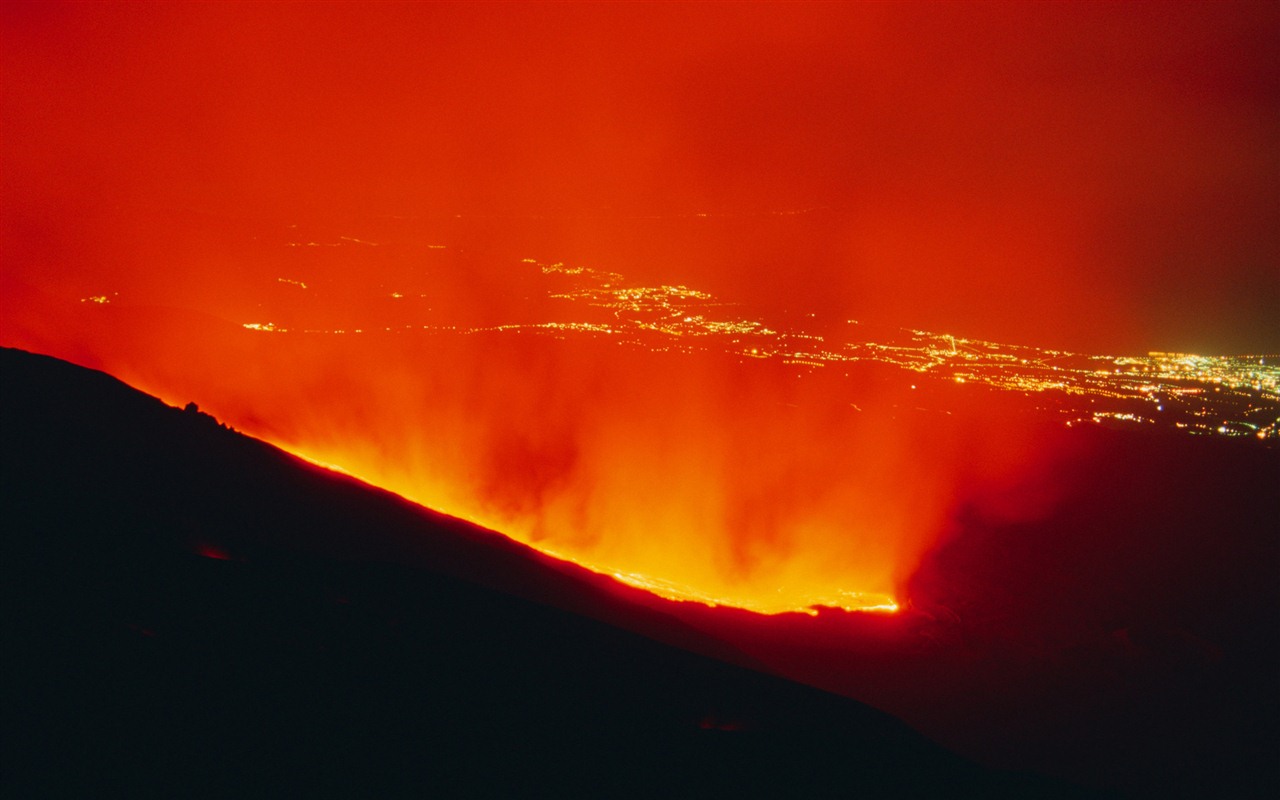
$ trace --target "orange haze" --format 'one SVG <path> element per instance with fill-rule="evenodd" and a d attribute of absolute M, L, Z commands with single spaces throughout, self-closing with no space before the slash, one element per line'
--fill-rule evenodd
<path fill-rule="evenodd" d="M 172 286 L 52 295 L 17 281 L 6 288 L 19 302 L 3 328 L 5 342 L 99 367 L 178 406 L 190 400 L 238 428 L 435 508 L 486 524 L 544 550 L 669 596 L 776 612 L 825 605 L 850 608 L 891 607 L 922 553 L 945 529 L 950 514 L 974 487 L 1002 487 L 1053 454 L 1035 449 L 1035 425 L 1008 400 L 940 395 L 917 373 L 879 364 L 809 365 L 780 351 L 753 357 L 711 335 L 629 331 L 608 313 L 547 291 L 575 279 L 527 260 L 361 236 L 279 238 L 223 233 L 169 215 L 164 224 L 186 237 L 210 236 L 205 255 L 229 266 L 172 279 Z M 706 299 L 698 310 L 739 320 L 748 308 Z M 747 345 L 794 350 L 810 339 L 786 344 L 748 334 Z M 537 327 L 558 320 L 582 325 L 601 318 L 594 330 Z M 230 263 L 250 255 L 256 267 L 241 276 Z M 795 324 L 823 327 L 817 318 L 803 313 Z"/>
<path fill-rule="evenodd" d="M 1027 488 L 1050 458 L 1030 421 L 996 407 L 926 407 L 904 377 L 862 372 L 847 378 L 709 352 L 628 347 L 599 336 L 549 337 L 517 332 L 441 333 L 444 328 L 575 320 L 522 271 L 525 257 L 620 274 L 637 286 L 688 285 L 733 305 L 735 316 L 805 321 L 814 334 L 857 318 L 1008 342 L 1106 352 L 1280 350 L 1276 208 L 1280 206 L 1280 90 L 1274 56 L 1280 18 L 1274 4 L 320 4 L 8 4 L 2 9 L 3 191 L 0 201 L 0 340 L 102 368 L 175 404 L 193 400 L 231 425 L 561 555 L 698 596 L 767 610 L 872 603 L 897 591 L 960 503 L 1021 487 L 1016 514 L 1034 514 L 1047 499 Z M 381 329 L 433 325 L 411 336 Z M 296 332 L 247 330 L 267 322 Z"/>

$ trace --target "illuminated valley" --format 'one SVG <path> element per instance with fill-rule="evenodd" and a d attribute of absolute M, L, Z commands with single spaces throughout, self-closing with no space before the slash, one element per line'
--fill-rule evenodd
<path fill-rule="evenodd" d="M 392 333 L 452 335 L 523 334 L 556 338 L 591 337 L 654 352 L 712 353 L 735 358 L 770 361 L 793 369 L 797 380 L 821 370 L 849 378 L 848 369 L 860 363 L 897 367 L 910 390 L 934 389 L 938 383 L 983 387 L 1026 399 L 1027 410 L 1049 412 L 1067 425 L 1094 424 L 1179 431 L 1190 434 L 1253 438 L 1273 442 L 1280 433 L 1280 354 L 1216 356 L 1155 352 L 1139 356 L 1094 355 L 993 342 L 919 330 L 895 329 L 846 319 L 834 335 L 814 332 L 812 314 L 765 323 L 738 305 L 721 302 L 709 293 L 682 285 L 639 286 L 618 273 L 525 258 L 504 267 L 527 288 L 530 276 L 545 277 L 542 296 L 522 297 L 521 318 L 546 313 L 550 319 L 482 325 L 430 323 L 382 326 L 375 317 L 341 330 L 255 321 L 242 323 L 246 329 L 260 332 L 323 335 Z M 279 277 L 279 282 L 308 288 L 304 281 Z M 384 297 L 397 302 L 407 295 L 395 290 Z M 360 239 L 341 237 L 340 241 L 318 246 L 337 246 Z M 945 403 L 931 410 L 948 413 Z M 849 400 L 857 408 L 854 390 Z"/>

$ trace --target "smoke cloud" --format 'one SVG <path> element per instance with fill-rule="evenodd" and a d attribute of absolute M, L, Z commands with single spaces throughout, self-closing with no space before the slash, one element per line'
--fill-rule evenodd
<path fill-rule="evenodd" d="M 692 286 L 754 319 L 799 319 L 816 335 L 858 319 L 1023 344 L 1117 353 L 1159 350 L 1254 352 L 1280 350 L 1280 277 L 1274 209 L 1280 206 L 1280 81 L 1273 53 L 1280 17 L 1273 4 L 1051 5 L 496 5 L 157 5 L 10 4 L 4 7 L 0 339 L 106 369 L 179 405 L 193 399 L 228 422 L 446 510 L 472 517 L 556 552 L 727 597 L 796 593 L 792 602 L 823 601 L 842 590 L 893 593 L 970 486 L 1015 483 L 1047 460 L 1033 427 L 994 407 L 920 410 L 907 384 L 856 371 L 846 382 L 707 352 L 628 347 L 603 334 L 563 338 L 479 328 L 576 320 L 582 307 L 548 299 L 544 276 L 517 266 L 526 258 L 616 273 L 637 287 Z"/>

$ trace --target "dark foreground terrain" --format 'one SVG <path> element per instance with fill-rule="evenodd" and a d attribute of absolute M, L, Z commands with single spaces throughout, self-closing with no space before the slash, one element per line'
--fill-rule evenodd
<path fill-rule="evenodd" d="M 1035 446 L 1055 457 L 1017 482 L 997 487 L 957 487 L 947 531 L 906 583 L 904 612 L 890 616 L 843 614 L 759 616 L 686 604 L 675 612 L 682 620 L 733 644 L 777 674 L 865 702 L 892 714 L 952 750 L 989 766 L 1032 771 L 1131 798 L 1280 797 L 1280 449 L 1258 440 L 1045 425 Z"/>
<path fill-rule="evenodd" d="M 49 358 L 7 349 L 0 351 L 0 512 L 4 533 L 4 794 L 10 797 L 164 795 L 448 796 L 1073 797 L 1083 793 L 1055 780 L 982 768 L 932 743 L 891 716 L 851 700 L 754 671 L 752 658 L 579 570 L 556 563 L 496 535 L 424 510 L 225 429 L 197 409 L 175 410 L 106 376 Z"/>

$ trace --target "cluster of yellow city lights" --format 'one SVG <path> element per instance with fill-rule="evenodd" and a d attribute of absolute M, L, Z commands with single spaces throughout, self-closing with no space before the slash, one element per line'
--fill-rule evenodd
<path fill-rule="evenodd" d="M 890 330 L 877 341 L 865 340 L 857 320 L 847 320 L 849 336 L 823 336 L 804 329 L 805 314 L 798 323 L 782 325 L 741 316 L 739 307 L 718 301 L 712 294 L 682 285 L 634 285 L 616 272 L 524 258 L 517 269 L 534 268 L 550 282 L 541 299 L 562 302 L 578 320 L 517 323 L 479 326 L 430 324 L 334 329 L 288 328 L 268 322 L 244 323 L 246 329 L 262 332 L 324 334 L 422 332 L 440 334 L 529 333 L 563 339 L 576 336 L 609 337 L 612 341 L 654 351 L 718 352 L 741 359 L 773 360 L 798 370 L 797 379 L 821 368 L 863 361 L 890 365 L 955 386 L 979 385 L 1047 400 L 1036 406 L 1059 413 L 1067 424 L 1158 425 L 1189 433 L 1264 439 L 1280 438 L 1280 355 L 1214 356 L 1158 352 L 1140 356 L 1091 355 L 1001 343 L 910 329 Z M 352 237 L 339 237 L 337 242 L 290 242 L 292 246 L 378 245 Z M 279 282 L 309 289 L 305 280 L 281 277 Z M 104 294 L 81 302 L 108 303 Z M 394 290 L 391 299 L 406 297 Z"/>

